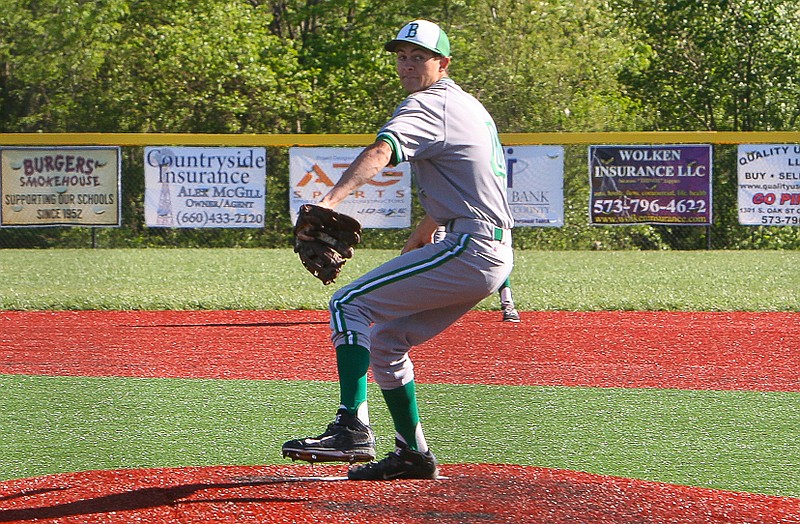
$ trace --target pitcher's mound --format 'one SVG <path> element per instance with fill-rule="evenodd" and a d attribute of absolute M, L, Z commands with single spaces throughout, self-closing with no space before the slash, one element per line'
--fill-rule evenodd
<path fill-rule="evenodd" d="M 321 466 L 299 465 L 246 467 L 228 466 L 101 471 L 93 471 L 0 482 L 0 522 L 128 523 L 133 522 L 177 523 L 258 522 L 317 523 L 325 522 L 372 523 L 457 523 L 474 522 L 613 523 L 668 522 L 703 523 L 712 522 L 771 523 L 800 521 L 800 499 L 702 489 L 561 470 L 503 465 L 442 465 L 443 480 L 431 481 L 354 482 L 345 480 L 346 466 Z"/>

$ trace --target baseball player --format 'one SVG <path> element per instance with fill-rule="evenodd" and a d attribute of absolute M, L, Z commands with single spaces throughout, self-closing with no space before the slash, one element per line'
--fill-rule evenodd
<path fill-rule="evenodd" d="M 333 422 L 318 437 L 290 440 L 282 446 L 283 457 L 311 461 L 370 462 L 350 467 L 347 477 L 354 480 L 431 479 L 438 477 L 437 462 L 423 434 L 417 403 L 414 369 L 409 354 L 412 348 L 436 336 L 490 294 L 497 292 L 512 270 L 513 260 L 510 231 L 514 224 L 506 197 L 505 161 L 493 119 L 479 101 L 465 92 L 447 74 L 451 60 L 449 38 L 437 24 L 426 20 L 416 20 L 405 25 L 384 49 L 395 54 L 399 80 L 409 95 L 380 130 L 374 143 L 365 148 L 318 205 L 331 209 L 388 165 L 410 162 L 421 205 L 426 213 L 405 244 L 400 255 L 335 292 L 329 303 L 331 338 L 336 351 L 340 405 Z M 367 406 L 367 373 L 370 365 L 394 423 L 396 449 L 377 463 L 374 438 Z M 434 243 L 432 238 L 440 225 L 447 231 L 443 239 Z"/>

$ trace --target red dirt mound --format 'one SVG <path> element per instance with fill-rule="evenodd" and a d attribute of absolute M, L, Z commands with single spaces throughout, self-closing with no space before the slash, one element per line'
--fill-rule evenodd
<path fill-rule="evenodd" d="M 106 471 L 53 475 L 31 480 L 18 480 L 0 483 L 0 522 L 118 523 L 149 522 L 165 524 L 197 522 L 210 523 L 247 522 L 300 523 L 340 522 L 381 524 L 390 523 L 457 523 L 474 522 L 497 523 L 631 523 L 654 522 L 687 523 L 772 523 L 800 521 L 800 500 L 686 487 L 573 472 L 526 467 L 474 464 L 470 465 L 444 465 L 441 472 L 449 478 L 435 481 L 352 482 L 339 480 L 346 470 L 343 466 L 315 466 L 223 467 Z"/>

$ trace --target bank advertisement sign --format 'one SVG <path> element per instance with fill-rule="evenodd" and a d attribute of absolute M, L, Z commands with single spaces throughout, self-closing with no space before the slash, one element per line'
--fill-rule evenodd
<path fill-rule="evenodd" d="M 738 146 L 737 164 L 738 178 L 738 200 L 739 222 L 743 225 L 756 225 L 795 226 L 800 225 L 800 145 L 784 144 L 743 144 Z"/>
<path fill-rule="evenodd" d="M 0 226 L 23 227 L 58 226 L 120 226 L 120 184 L 121 164 L 119 147 L 74 147 L 69 148 L 53 147 L 0 148 L 0 192 L 2 199 L 0 210 Z"/>
<path fill-rule="evenodd" d="M 264 218 L 266 198 L 266 149 L 262 147 L 225 148 L 191 147 L 147 147 L 144 151 L 145 197 L 145 218 L 147 227 L 191 228 L 260 228 L 264 226 Z"/>
<path fill-rule="evenodd" d="M 506 146 L 504 150 L 507 168 L 507 196 L 516 226 L 559 227 L 564 225 L 563 181 L 564 177 L 564 149 L 560 146 Z"/>
<path fill-rule="evenodd" d="M 606 145 L 589 147 L 588 158 L 591 196 L 589 210 L 591 224 L 600 225 L 661 224 L 684 225 L 710 225 L 712 221 L 712 147 L 708 145 Z"/>
<path fill-rule="evenodd" d="M 336 210 L 356 218 L 366 228 L 408 228 L 411 223 L 411 173 L 409 164 L 405 162 L 393 167 L 387 167 L 337 205 Z M 304 204 L 318 202 L 333 186 L 364 148 L 328 147 L 294 147 L 289 150 L 290 187 L 289 200 L 290 213 L 292 224 L 296 221 L 298 208 Z"/>

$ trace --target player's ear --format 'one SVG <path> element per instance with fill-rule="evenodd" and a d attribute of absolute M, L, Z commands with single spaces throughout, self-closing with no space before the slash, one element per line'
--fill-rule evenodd
<path fill-rule="evenodd" d="M 446 56 L 442 56 L 439 60 L 440 68 L 439 66 L 439 71 L 447 71 L 448 68 L 451 60 L 451 58 Z"/>

